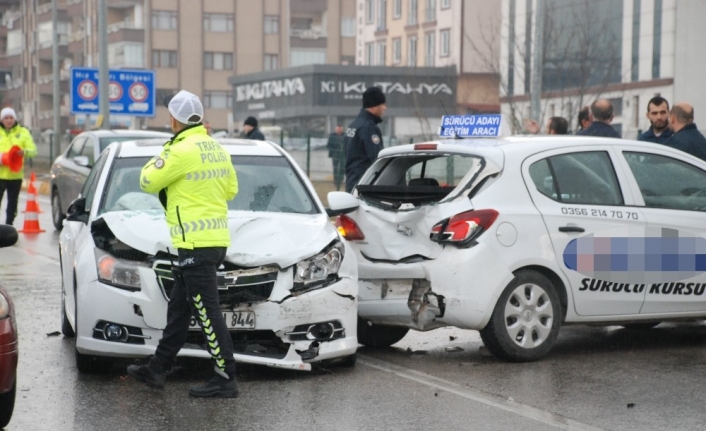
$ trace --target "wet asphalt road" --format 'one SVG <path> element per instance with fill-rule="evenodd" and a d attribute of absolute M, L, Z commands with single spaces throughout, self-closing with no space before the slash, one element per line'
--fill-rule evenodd
<path fill-rule="evenodd" d="M 241 397 L 235 400 L 201 400 L 188 397 L 188 388 L 210 377 L 208 361 L 182 360 L 181 367 L 168 381 L 166 391 L 154 391 L 126 377 L 124 370 L 131 361 L 116 362 L 101 375 L 79 375 L 74 364 L 74 341 L 52 333 L 60 330 L 60 271 L 58 257 L 58 233 L 54 231 L 49 218 L 49 201 L 40 196 L 42 235 L 21 235 L 17 246 L 0 250 L 0 279 L 15 301 L 20 337 L 20 358 L 17 399 L 14 417 L 6 430 L 140 430 L 205 429 L 228 430 L 371 430 L 557 430 L 706 430 L 706 372 L 706 326 L 702 323 L 665 324 L 648 331 L 629 331 L 619 327 L 597 328 L 578 326 L 564 328 L 554 349 L 541 361 L 528 364 L 508 364 L 480 353 L 482 344 L 477 332 L 446 328 L 426 333 L 411 333 L 393 348 L 378 350 L 360 348 L 358 364 L 352 368 L 330 366 L 307 373 L 241 365 L 238 371 Z M 14 225 L 22 227 L 22 214 Z"/>

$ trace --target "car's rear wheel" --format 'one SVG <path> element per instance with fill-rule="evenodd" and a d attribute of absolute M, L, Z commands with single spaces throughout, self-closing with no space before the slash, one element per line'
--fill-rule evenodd
<path fill-rule="evenodd" d="M 63 227 L 63 222 L 65 215 L 62 211 L 60 197 L 57 189 L 52 190 L 52 197 L 51 201 L 52 209 L 52 221 L 56 230 L 61 230 Z"/>
<path fill-rule="evenodd" d="M 523 271 L 518 273 L 505 289 L 496 304 L 488 325 L 480 331 L 481 337 L 489 351 L 498 358 L 515 362 L 534 361 L 546 355 L 555 342 L 560 328 L 562 312 L 558 295 L 554 286 L 548 278 L 536 271 Z"/>
<path fill-rule="evenodd" d="M 17 382 L 15 372 L 15 382 L 12 388 L 9 392 L 0 395 L 0 429 L 1 429 L 8 425 L 11 419 L 13 413 L 15 401 L 16 390 Z"/>
<path fill-rule="evenodd" d="M 358 342 L 369 347 L 388 347 L 400 341 L 408 332 L 410 328 L 392 326 L 378 325 L 359 317 L 358 319 L 357 334 Z"/>
<path fill-rule="evenodd" d="M 622 326 L 626 329 L 631 330 L 636 330 L 640 331 L 649 330 L 655 327 L 661 323 L 662 322 L 647 322 L 643 323 L 637 323 L 620 325 Z"/>

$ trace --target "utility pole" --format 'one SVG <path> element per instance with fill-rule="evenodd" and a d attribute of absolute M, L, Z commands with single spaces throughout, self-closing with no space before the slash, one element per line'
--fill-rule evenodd
<path fill-rule="evenodd" d="M 60 101 L 60 82 L 59 59 L 59 45 L 58 22 L 58 0 L 52 0 L 52 38 L 53 42 L 52 47 L 53 88 L 53 132 L 52 141 L 50 147 L 50 160 L 53 161 L 56 155 L 60 153 L 61 149 L 61 124 Z"/>
<path fill-rule="evenodd" d="M 107 25 L 107 0 L 98 0 L 98 10 L 99 64 L 99 101 L 100 113 L 102 117 L 101 129 L 110 129 L 109 90 L 108 48 L 107 40 L 108 38 Z"/>
<path fill-rule="evenodd" d="M 545 0 L 536 0 L 536 4 L 534 44 L 534 56 L 532 66 L 531 97 L 531 101 L 530 114 L 532 119 L 541 122 L 541 107 L 540 103 L 541 99 L 542 87 L 543 53 L 544 14 L 544 4 Z"/>

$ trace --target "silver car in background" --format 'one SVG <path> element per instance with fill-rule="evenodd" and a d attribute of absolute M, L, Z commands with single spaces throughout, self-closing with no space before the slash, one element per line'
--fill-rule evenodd
<path fill-rule="evenodd" d="M 160 138 L 166 140 L 170 138 L 171 134 L 163 132 L 132 130 L 96 130 L 83 132 L 76 136 L 66 150 L 54 160 L 50 170 L 52 217 L 53 224 L 57 230 L 61 230 L 63 221 L 66 216 L 66 212 L 71 202 L 77 198 L 96 159 L 110 143 L 142 139 Z"/>

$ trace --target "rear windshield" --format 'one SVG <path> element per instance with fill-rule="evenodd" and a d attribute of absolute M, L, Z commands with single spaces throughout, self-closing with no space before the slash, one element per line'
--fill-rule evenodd
<path fill-rule="evenodd" d="M 237 173 L 239 191 L 235 198 L 227 203 L 230 210 L 274 212 L 305 214 L 317 214 L 319 210 L 304 183 L 285 157 L 249 156 L 232 156 L 233 165 Z M 140 211 L 163 210 L 156 194 L 149 194 L 142 191 L 139 184 L 141 169 L 151 158 L 121 158 L 114 161 L 100 207 L 99 213 L 128 210 Z"/>
<path fill-rule="evenodd" d="M 366 181 L 359 184 L 357 188 L 360 195 L 371 199 L 392 200 L 398 203 L 405 202 L 420 205 L 436 202 L 442 199 L 464 181 L 467 174 L 482 161 L 476 155 L 444 154 L 416 154 L 393 157 L 379 160 L 371 167 L 372 176 L 367 177 Z"/>
<path fill-rule="evenodd" d="M 100 151 L 101 152 L 109 145 L 114 142 L 119 142 L 140 140 L 149 139 L 155 139 L 155 137 L 141 135 L 139 136 L 121 135 L 119 136 L 104 137 L 99 139 Z M 164 138 L 165 143 L 169 138 Z"/>

